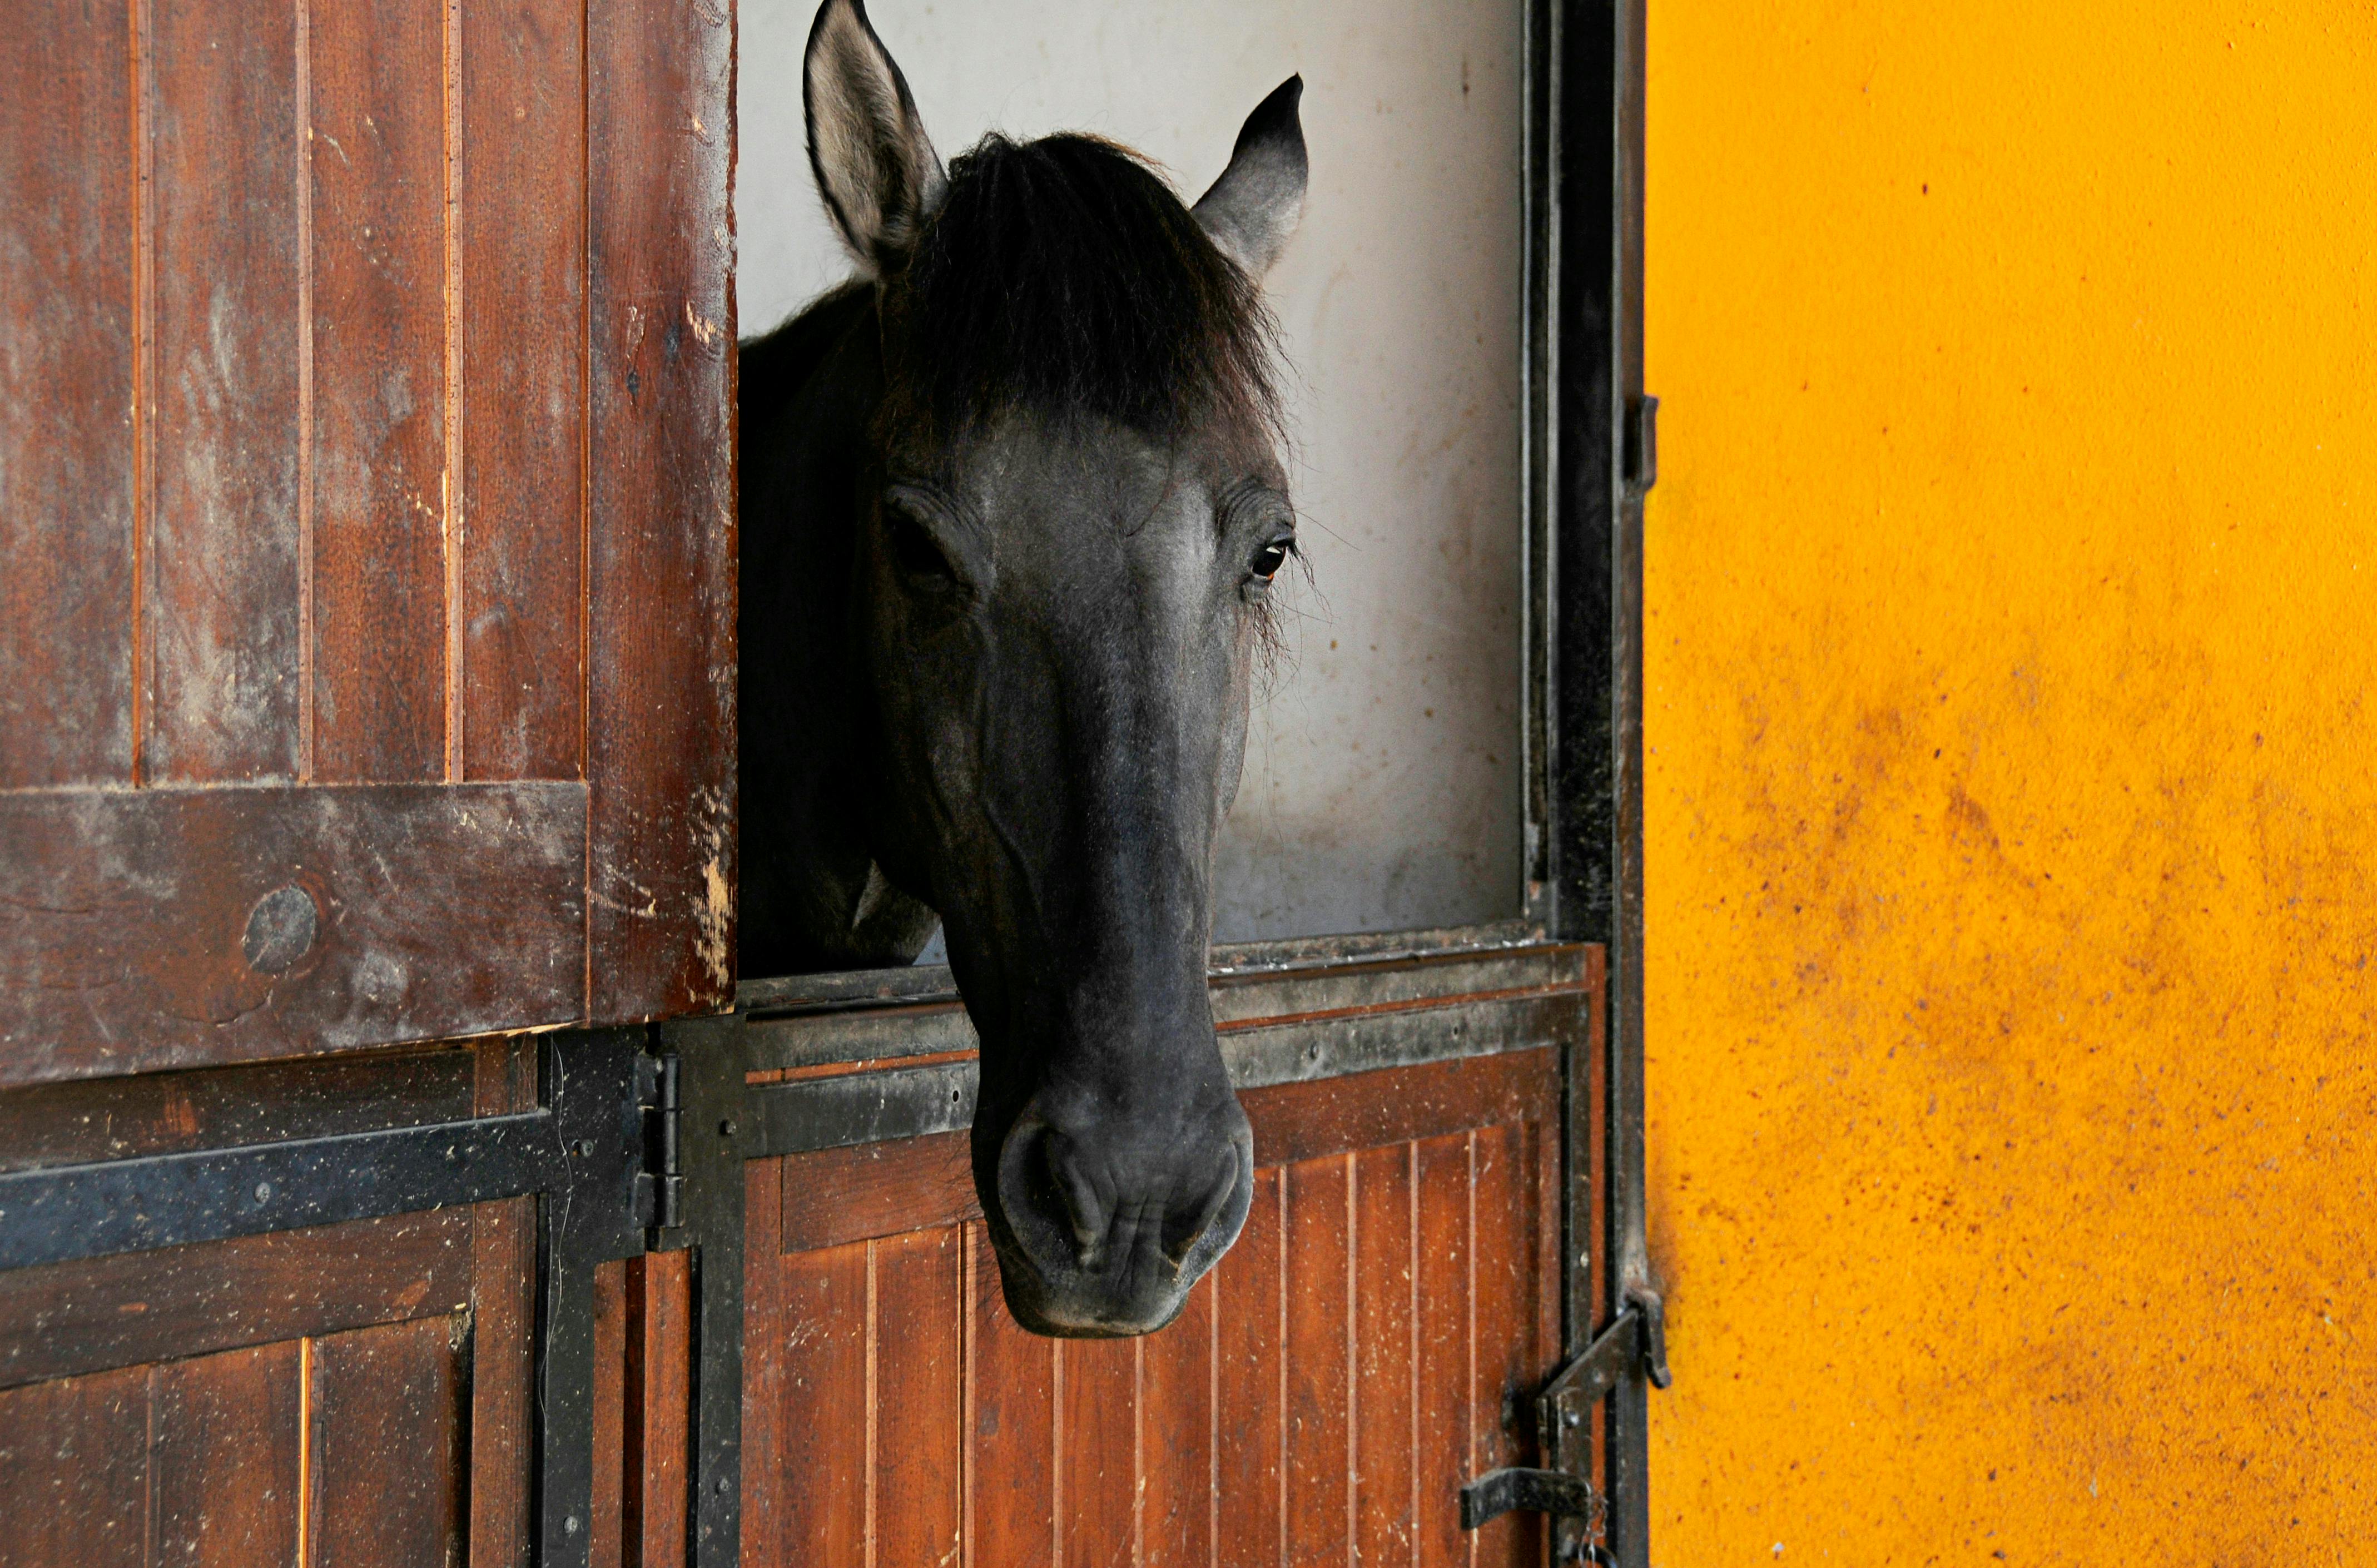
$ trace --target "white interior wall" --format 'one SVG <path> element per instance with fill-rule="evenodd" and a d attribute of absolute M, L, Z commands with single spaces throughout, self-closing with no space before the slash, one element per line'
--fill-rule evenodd
<path fill-rule="evenodd" d="M 1220 940 L 1397 928 L 1508 917 L 1519 905 L 1518 728 L 1520 12 L 1513 0 L 1320 0 L 1264 4 L 1039 0 L 1003 5 L 875 0 L 868 16 L 902 66 L 945 159 L 993 127 L 1015 135 L 1090 129 L 1153 156 L 1190 200 L 1224 167 L 1242 117 L 1280 80 L 1300 70 L 1312 182 L 1302 231 L 1267 285 L 1293 364 L 1297 450 L 1290 468 L 1314 587 L 1288 590 L 1288 656 L 1254 715 L 1245 780 L 1222 847 L 1214 934 Z M 847 273 L 805 162 L 799 67 L 815 0 L 742 0 L 740 18 L 738 219 L 742 330 L 762 332 Z"/>

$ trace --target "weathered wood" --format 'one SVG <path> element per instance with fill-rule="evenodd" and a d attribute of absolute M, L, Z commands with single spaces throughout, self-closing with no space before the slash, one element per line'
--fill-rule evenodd
<path fill-rule="evenodd" d="M 1135 1339 L 1064 1340 L 1056 1346 L 1055 1428 L 1049 1438 L 1055 1450 L 1057 1547 L 1063 1562 L 1079 1563 L 1131 1562 L 1135 1557 L 1139 1419 L 1138 1378 L 1139 1342 Z"/>
<path fill-rule="evenodd" d="M 154 287 L 145 325 L 154 429 L 143 435 L 149 521 L 141 548 L 142 737 L 138 778 L 185 783 L 296 778 L 301 772 L 300 712 L 304 677 L 299 460 L 303 389 L 296 7 L 150 4 L 135 12 L 150 22 L 145 58 L 154 174 L 142 226 L 154 244 Z"/>
<path fill-rule="evenodd" d="M 1532 1395 L 1550 1368 L 1545 1347 L 1536 1344 L 1542 1272 L 1530 1200 L 1537 1189 L 1531 1165 L 1533 1130 L 1523 1124 L 1479 1129 L 1472 1140 L 1472 1332 L 1475 1353 L 1472 1384 L 1473 1476 L 1532 1462 Z M 1476 1532 L 1473 1562 L 1525 1568 L 1541 1561 L 1540 1515 L 1513 1513 L 1487 1524 Z"/>
<path fill-rule="evenodd" d="M 531 1467 L 533 1454 L 532 1336 L 536 1256 L 535 1199 L 522 1198 L 472 1208 L 472 1322 L 468 1568 L 526 1568 L 530 1545 Z"/>
<path fill-rule="evenodd" d="M 301 1346 L 283 1343 L 167 1363 L 152 1370 L 150 1430 L 152 1562 L 201 1568 L 254 1568 L 255 1564 L 295 1562 L 301 1502 Z"/>
<path fill-rule="evenodd" d="M 37 0 L 12 8 L 8 48 L 0 54 L 0 103 L 8 106 L 0 136 L 0 211 L 8 215 L 0 262 L 0 788 L 128 782 L 132 759 L 134 505 L 133 186 L 130 45 L 125 10 L 73 0 Z"/>
<path fill-rule="evenodd" d="M 741 1478 L 742 1561 L 754 1565 L 781 1561 L 784 1489 L 774 1474 L 784 1452 L 786 1437 L 782 1422 L 789 1364 L 800 1349 L 786 1339 L 782 1284 L 785 1268 L 781 1243 L 781 1160 L 746 1161 L 743 1386 Z"/>
<path fill-rule="evenodd" d="M 1284 1173 L 1283 1203 L 1285 1236 L 1285 1338 L 1279 1350 L 1284 1376 L 1286 1551 L 1283 1562 L 1291 1568 L 1348 1562 L 1352 1541 L 1351 1485 L 1355 1434 L 1351 1419 L 1353 1303 L 1350 1245 L 1353 1222 L 1350 1156 L 1335 1155 L 1289 1165 Z"/>
<path fill-rule="evenodd" d="M 472 1271 L 470 1212 L 445 1210 L 0 1273 L 0 1387 L 459 1311 L 470 1303 Z"/>
<path fill-rule="evenodd" d="M 1239 1239 L 1209 1275 L 1215 1294 L 1217 1406 L 1227 1439 L 1220 1444 L 1215 1470 L 1220 1507 L 1215 1546 L 1222 1562 L 1280 1563 L 1285 1541 L 1284 1371 L 1279 1352 L 1284 1343 L 1284 1289 L 1288 1269 L 1282 1203 L 1283 1171 L 1273 1168 L 1258 1173 L 1248 1216 Z"/>
<path fill-rule="evenodd" d="M 871 1241 L 778 1259 L 783 1314 L 778 1331 L 794 1349 L 783 1382 L 782 1450 L 767 1483 L 781 1489 L 776 1507 L 783 1528 L 774 1559 L 754 1557 L 752 1542 L 746 1542 L 747 1561 L 787 1564 L 862 1562 L 874 1503 L 868 1452 L 874 1428 L 869 1373 L 875 1324 Z"/>
<path fill-rule="evenodd" d="M 888 1143 L 854 1145 L 789 1157 L 782 1163 L 782 1247 L 784 1251 L 808 1251 L 835 1244 L 980 1218 L 970 1163 L 970 1133 L 953 1132 Z"/>
<path fill-rule="evenodd" d="M 1460 1528 L 1458 1491 L 1476 1476 L 1471 1421 L 1472 1319 L 1470 1225 L 1472 1134 L 1464 1132 L 1419 1142 L 1412 1146 L 1417 1195 L 1415 1309 L 1415 1490 L 1417 1506 L 1415 1562 L 1423 1568 L 1469 1568 L 1469 1536 Z"/>
<path fill-rule="evenodd" d="M 0 1563 L 8 1568 L 149 1568 L 148 1512 L 151 1369 L 145 1367 L 0 1393 L 0 1516 L 8 1522 L 0 1538 Z"/>
<path fill-rule="evenodd" d="M 462 705 L 461 776 L 475 779 L 583 777 L 582 704 L 584 694 L 585 149 L 583 0 L 473 0 L 460 14 L 461 127 L 455 217 L 460 269 L 460 605 Z"/>
<path fill-rule="evenodd" d="M 446 776 L 446 541 L 450 521 L 446 485 L 445 117 L 442 7 L 410 0 L 315 0 L 305 11 L 310 21 L 311 366 L 310 477 L 312 691 L 311 778 L 341 783 L 432 780 Z"/>
<path fill-rule="evenodd" d="M 1140 1555 L 1143 1568 L 1186 1568 L 1212 1562 L 1212 1531 L 1217 1501 L 1212 1485 L 1219 1411 L 1213 1399 L 1214 1294 L 1210 1276 L 1192 1290 L 1175 1323 L 1142 1341 L 1141 1378 Z M 1236 1440 L 1235 1417 L 1221 1430 Z"/>
<path fill-rule="evenodd" d="M 466 1118 L 472 1112 L 474 1060 L 469 1049 L 448 1047 L 426 1050 L 397 1050 L 324 1059 L 269 1062 L 182 1071 L 35 1084 L 0 1092 L 0 1170 L 16 1170 L 413 1125 Z"/>
<path fill-rule="evenodd" d="M 874 1561 L 879 1564 L 955 1564 L 960 1555 L 965 1473 L 963 1274 L 965 1238 L 954 1225 L 911 1232 L 876 1244 L 875 1377 L 872 1473 Z"/>
<path fill-rule="evenodd" d="M 1416 1453 L 1415 1438 L 1416 1363 L 1414 1341 L 1415 1243 L 1414 1143 L 1365 1150 L 1354 1157 L 1352 1388 L 1354 1559 L 1360 1562 L 1408 1562 L 1414 1557 Z"/>
<path fill-rule="evenodd" d="M 689 1453 L 691 1307 L 689 1253 L 675 1250 L 629 1260 L 626 1278 L 626 1408 L 621 1454 L 622 1538 L 632 1545 L 628 1560 L 639 1568 L 683 1568 L 687 1531 L 687 1487 Z"/>
<path fill-rule="evenodd" d="M 463 1542 L 461 1507 L 465 1392 L 461 1383 L 456 1318 L 429 1318 L 328 1336 L 309 1347 L 309 1536 L 312 1562 L 347 1568 L 402 1568 L 459 1562 Z"/>
<path fill-rule="evenodd" d="M 1056 1342 L 1030 1335 L 1017 1324 L 1003 1300 L 994 1250 L 983 1225 L 966 1226 L 973 1277 L 970 1346 L 973 1411 L 967 1432 L 970 1447 L 969 1568 L 1040 1568 L 1052 1561 L 1057 1524 L 1054 1437 Z"/>
<path fill-rule="evenodd" d="M 732 1000 L 735 687 L 731 261 L 727 186 L 731 148 L 732 11 L 667 0 L 617 0 L 588 13 L 591 486 L 588 504 L 590 628 L 589 708 L 591 1015 L 603 1022 L 724 1008 Z"/>
<path fill-rule="evenodd" d="M 627 1562 L 625 1518 L 627 1509 L 624 1464 L 614 1457 L 624 1454 L 627 1439 L 629 1396 L 627 1385 L 627 1263 L 616 1261 L 597 1266 L 593 1285 L 593 1331 L 592 1450 L 595 1456 L 588 1532 L 590 1568 L 624 1568 Z"/>
<path fill-rule="evenodd" d="M 0 796 L 0 1084 L 302 1054 L 571 1019 L 579 1014 L 584 941 L 579 896 L 585 815 L 584 785 L 518 784 L 462 786 L 388 785 L 364 788 L 23 792 Z"/>

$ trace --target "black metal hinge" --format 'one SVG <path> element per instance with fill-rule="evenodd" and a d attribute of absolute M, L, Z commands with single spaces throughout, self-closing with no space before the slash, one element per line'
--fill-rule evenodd
<path fill-rule="evenodd" d="M 1630 1375 L 1642 1376 L 1654 1387 L 1664 1389 L 1673 1382 L 1666 1353 L 1663 1304 L 1655 1292 L 1638 1288 L 1616 1320 L 1547 1382 L 1536 1399 L 1538 1443 L 1548 1455 L 1573 1449 L 1589 1451 L 1589 1443 L 1570 1441 L 1571 1434 L 1582 1434 L 1592 1406 Z M 1597 1523 L 1606 1513 L 1606 1499 L 1586 1478 L 1562 1470 L 1511 1467 L 1493 1471 L 1464 1487 L 1459 1496 L 1462 1528 L 1472 1531 L 1503 1514 L 1515 1511 L 1539 1512 L 1556 1518 L 1579 1518 Z M 1570 1560 L 1597 1560 L 1598 1549 L 1580 1540 Z"/>
<path fill-rule="evenodd" d="M 638 1086 L 641 1111 L 643 1158 L 635 1184 L 636 1223 L 645 1230 L 647 1251 L 673 1251 L 687 1244 L 684 1227 L 685 1176 L 680 1147 L 682 1112 L 681 1063 L 674 1050 L 639 1057 Z"/>

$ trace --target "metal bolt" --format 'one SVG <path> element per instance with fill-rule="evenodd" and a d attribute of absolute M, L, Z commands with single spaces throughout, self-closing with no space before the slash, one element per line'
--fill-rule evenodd
<path fill-rule="evenodd" d="M 576 1143 L 575 1151 L 581 1157 L 591 1157 L 594 1152 L 594 1145 L 591 1140 L 582 1139 Z"/>
<path fill-rule="evenodd" d="M 738 1134 L 739 1129 L 738 1123 L 733 1118 L 721 1121 L 719 1129 L 721 1135 L 726 1137 L 733 1137 Z"/>
<path fill-rule="evenodd" d="M 269 1200 L 271 1194 L 271 1185 L 268 1182 L 258 1182 L 254 1191 L 257 1201 L 261 1202 Z"/>
<path fill-rule="evenodd" d="M 715 1484 L 715 1490 L 718 1494 L 723 1495 L 726 1494 L 730 1488 L 730 1481 L 728 1478 L 722 1476 Z"/>
<path fill-rule="evenodd" d="M 580 1531 L 580 1522 L 577 1515 L 573 1514 L 566 1517 L 565 1522 L 565 1530 L 567 1534 L 574 1535 Z"/>
<path fill-rule="evenodd" d="M 1572 1430 L 1582 1426 L 1582 1416 L 1573 1410 L 1564 1413 L 1563 1424 L 1568 1428 Z"/>

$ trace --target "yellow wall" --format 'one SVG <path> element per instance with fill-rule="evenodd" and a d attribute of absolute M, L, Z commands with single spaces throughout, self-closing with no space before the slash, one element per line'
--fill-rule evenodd
<path fill-rule="evenodd" d="M 1654 1249 L 1671 1302 L 1675 1388 L 1653 1398 L 1654 1551 L 1658 1563 L 2377 1564 L 2377 10 L 2365 0 L 1652 1 L 1647 385 L 1663 397 L 1662 475 L 1648 509 L 1649 1091 Z"/>

